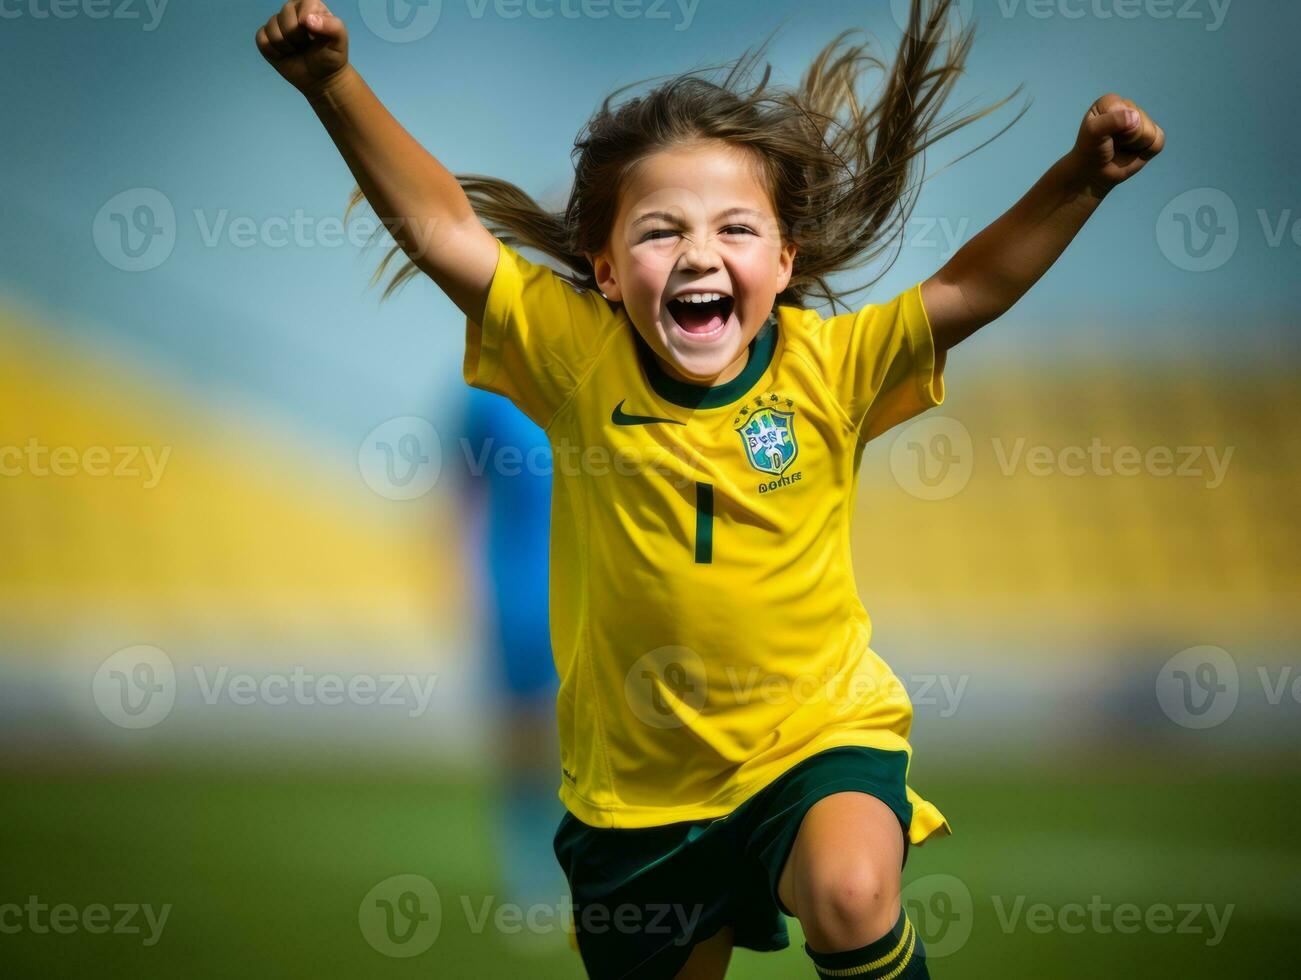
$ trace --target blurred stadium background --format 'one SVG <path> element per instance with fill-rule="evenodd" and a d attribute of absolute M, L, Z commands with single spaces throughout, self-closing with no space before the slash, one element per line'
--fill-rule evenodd
<path fill-rule="evenodd" d="M 415 282 L 383 306 L 366 284 L 379 255 L 338 230 L 351 179 L 314 117 L 260 60 L 251 37 L 275 4 L 6 3 L 4 7 L 0 246 L 0 905 L 71 904 L 81 925 L 41 929 L 26 911 L 0 914 L 0 972 L 7 976 L 579 976 L 559 929 L 500 919 L 502 870 L 492 827 L 504 780 L 456 473 L 463 469 L 460 317 L 429 283 Z M 1089 102 L 1111 89 L 1138 100 L 1168 131 L 1167 154 L 1109 201 L 1064 258 L 1012 314 L 950 355 L 946 406 L 874 443 L 864 455 L 853 547 L 875 643 L 916 699 L 914 783 L 950 817 L 956 836 L 913 853 L 905 876 L 937 977 L 1257 976 L 1287 973 L 1286 938 L 1301 920 L 1294 815 L 1301 743 L 1297 600 L 1301 208 L 1294 179 L 1297 6 L 1290 3 L 970 2 L 981 29 L 958 99 L 991 100 L 1024 83 L 1034 105 L 1011 132 L 947 171 L 942 165 L 998 127 L 940 144 L 898 260 L 863 301 L 886 299 L 925 276 L 1018 197 L 1069 144 Z M 789 81 L 836 31 L 860 25 L 894 47 L 898 6 L 887 2 L 559 4 L 339 2 L 359 68 L 401 121 L 452 169 L 505 176 L 551 202 L 564 199 L 569 142 L 599 97 L 622 82 L 724 60 L 783 24 L 771 50 L 778 77 Z M 427 878 L 441 899 L 440 933 L 422 950 L 377 940 L 362 901 L 401 874 Z M 171 908 L 160 937 L 87 927 L 82 914 L 97 902 Z M 733 977 L 809 976 L 799 945 L 782 955 L 737 954 Z M 324 674 L 378 685 L 327 704 Z M 113 707 L 128 678 L 165 696 Z M 402 681 L 396 704 L 377 703 L 390 675 Z"/>

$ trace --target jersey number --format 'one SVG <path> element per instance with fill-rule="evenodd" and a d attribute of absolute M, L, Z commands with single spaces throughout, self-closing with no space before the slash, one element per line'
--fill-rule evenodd
<path fill-rule="evenodd" d="M 713 523 L 713 484 L 696 482 L 696 503 L 697 513 L 696 520 L 695 559 L 696 563 L 712 563 Z"/>

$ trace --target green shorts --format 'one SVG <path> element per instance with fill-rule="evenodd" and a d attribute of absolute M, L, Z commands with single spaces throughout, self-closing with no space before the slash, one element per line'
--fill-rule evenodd
<path fill-rule="evenodd" d="M 903 830 L 906 862 L 912 811 L 905 789 L 907 753 L 859 747 L 841 747 L 823 751 L 801 762 L 724 817 L 642 829 L 597 829 L 566 812 L 555 834 L 554 850 L 571 888 L 576 939 L 588 975 L 596 980 L 673 978 L 689 958 L 692 946 L 731 925 L 736 946 L 762 951 L 780 950 L 790 945 L 783 909 L 777 895 L 779 878 L 806 812 L 821 798 L 844 791 L 861 791 L 883 801 L 895 812 Z"/>

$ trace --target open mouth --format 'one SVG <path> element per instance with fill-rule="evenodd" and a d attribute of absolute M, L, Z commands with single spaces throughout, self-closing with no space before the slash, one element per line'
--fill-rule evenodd
<path fill-rule="evenodd" d="M 715 292 L 683 294 L 668 301 L 667 308 L 674 321 L 685 332 L 693 335 L 706 336 L 721 332 L 732 312 L 734 305 L 733 297 Z"/>

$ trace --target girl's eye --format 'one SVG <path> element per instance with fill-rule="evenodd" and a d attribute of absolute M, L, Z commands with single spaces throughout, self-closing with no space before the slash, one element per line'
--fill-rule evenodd
<path fill-rule="evenodd" d="M 651 229 L 644 234 L 641 241 L 662 240 L 676 236 L 680 233 L 674 229 Z M 730 225 L 721 229 L 722 233 L 732 235 L 753 235 L 757 233 L 747 225 Z"/>

